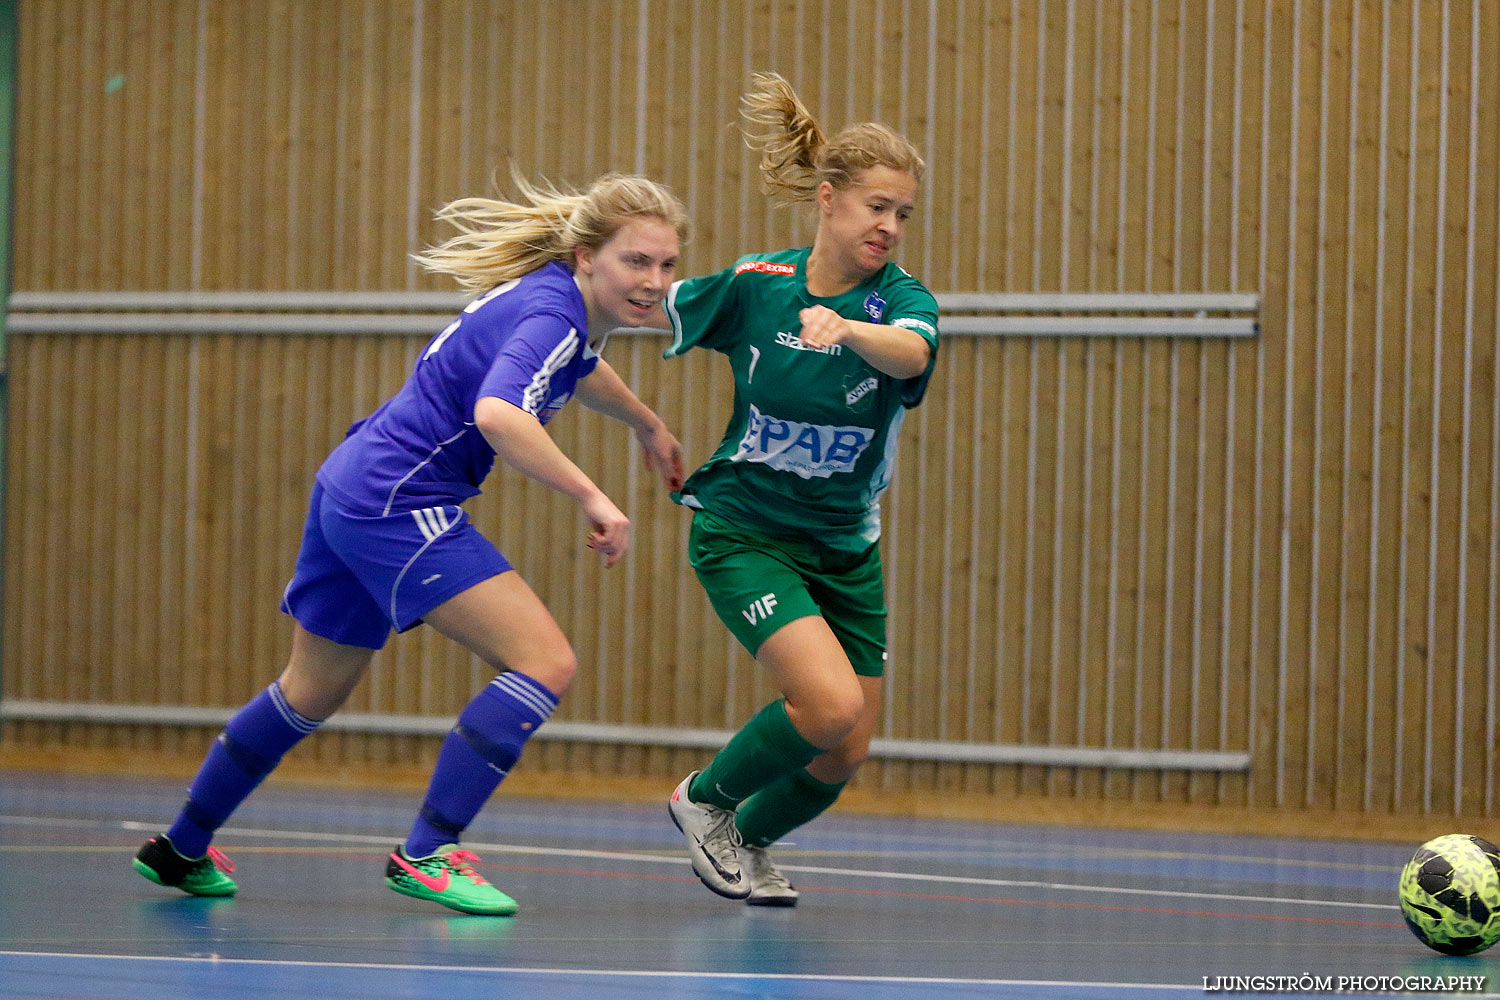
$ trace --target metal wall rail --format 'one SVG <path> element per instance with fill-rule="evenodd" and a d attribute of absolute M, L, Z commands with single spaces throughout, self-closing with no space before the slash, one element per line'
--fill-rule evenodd
<path fill-rule="evenodd" d="M 9 299 L 9 329 L 24 334 L 200 334 L 217 333 L 280 334 L 431 334 L 469 300 L 463 294 L 446 292 L 283 291 L 279 292 L 16 292 Z M 938 293 L 937 298 L 945 334 L 1024 336 L 1252 337 L 1258 334 L 1259 295 L 1252 293 Z M 619 333 L 661 333 L 644 328 Z"/>
<path fill-rule="evenodd" d="M 462 308 L 471 297 L 459 292 L 368 291 L 313 291 L 18 291 L 11 294 L 8 305 L 11 313 L 100 312 L 209 312 L 215 311 L 276 312 L 410 312 L 453 313 Z"/>
<path fill-rule="evenodd" d="M 1011 764 L 1211 772 L 1248 772 L 1250 764 L 1249 752 L 1189 751 L 969 743 L 875 738 L 871 745 L 871 757 L 883 759 L 988 764 Z M 232 715 L 233 709 L 178 706 L 128 705 L 13 700 L 0 702 L 0 721 L 74 722 L 108 724 L 222 727 Z M 603 744 L 718 750 L 732 737 L 733 731 L 575 722 L 554 720 L 538 730 L 535 739 Z M 387 735 L 443 735 L 453 726 L 451 717 L 366 713 L 338 713 L 322 724 L 324 730 Z"/>
<path fill-rule="evenodd" d="M 469 300 L 461 294 L 446 292 L 16 292 L 9 299 L 11 331 L 18 333 L 129 334 L 200 333 L 367 334 L 385 333 L 433 335 Z M 946 293 L 937 295 L 944 333 L 1027 336 L 1254 336 L 1257 332 L 1258 295 L 1239 293 L 1212 294 L 1090 293 L 1070 294 Z M 972 763 L 1223 772 L 1248 772 L 1251 756 L 1244 752 L 1002 744 L 875 739 L 871 753 L 879 758 Z M 71 721 L 127 724 L 220 726 L 228 718 L 229 709 L 83 703 L 0 701 L 0 720 Z M 725 731 L 553 721 L 540 734 L 546 738 L 583 742 L 711 749 L 722 745 L 732 733 Z M 328 728 L 369 733 L 443 733 L 452 722 L 446 718 L 369 714 L 340 714 Z"/>

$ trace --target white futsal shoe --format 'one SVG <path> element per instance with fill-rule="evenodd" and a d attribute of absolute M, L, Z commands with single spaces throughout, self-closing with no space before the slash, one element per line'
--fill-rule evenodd
<path fill-rule="evenodd" d="M 711 891 L 730 899 L 746 899 L 750 894 L 749 880 L 743 874 L 739 857 L 741 838 L 732 811 L 691 801 L 688 796 L 688 787 L 699 772 L 695 770 L 685 778 L 674 791 L 669 801 L 669 812 L 676 826 L 686 836 L 689 856 L 694 872 Z"/>
<path fill-rule="evenodd" d="M 749 906 L 790 907 L 797 905 L 799 892 L 772 861 L 764 848 L 746 845 L 739 850 L 744 872 L 748 879 L 751 892 L 746 901 Z"/>

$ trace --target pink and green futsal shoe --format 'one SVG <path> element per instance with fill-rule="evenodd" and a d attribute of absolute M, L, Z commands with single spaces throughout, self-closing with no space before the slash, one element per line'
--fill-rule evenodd
<path fill-rule="evenodd" d="M 507 916 L 515 913 L 519 906 L 513 899 L 501 892 L 473 869 L 472 864 L 479 860 L 477 855 L 456 845 L 445 845 L 429 856 L 413 859 L 406 856 L 403 845 L 398 845 L 389 856 L 384 883 L 398 893 L 435 902 L 452 909 L 469 914 Z"/>
<path fill-rule="evenodd" d="M 189 859 L 179 853 L 164 833 L 152 838 L 141 848 L 133 862 L 133 868 L 147 879 L 160 885 L 177 888 L 191 895 L 210 897 L 227 897 L 236 894 L 237 884 L 227 875 L 235 870 L 233 864 L 218 848 L 210 847 L 203 858 Z"/>

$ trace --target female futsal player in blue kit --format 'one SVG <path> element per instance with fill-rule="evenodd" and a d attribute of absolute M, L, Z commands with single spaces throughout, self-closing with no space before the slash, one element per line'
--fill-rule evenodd
<path fill-rule="evenodd" d="M 474 853 L 458 848 L 460 836 L 518 758 L 526 739 L 552 714 L 577 669 L 574 651 L 546 607 L 499 551 L 474 527 L 460 504 L 477 493 L 496 457 L 578 503 L 589 527 L 588 543 L 611 567 L 626 553 L 630 521 L 553 442 L 543 427 L 571 397 L 633 428 L 649 465 L 673 491 L 684 483 L 681 445 L 598 354 L 609 330 L 648 323 L 671 282 L 687 223 L 683 205 L 663 187 L 643 178 L 607 174 L 581 195 L 534 188 L 517 178 L 525 204 L 468 197 L 439 212 L 460 234 L 416 257 L 428 269 L 453 276 L 478 297 L 422 351 L 407 382 L 395 396 L 354 427 L 318 470 L 302 545 L 282 606 L 295 620 L 291 657 L 282 675 L 231 719 L 207 755 L 174 824 L 140 848 L 133 867 L 151 881 L 205 897 L 234 895 L 233 866 L 209 842 L 220 826 L 292 747 L 342 705 L 393 628 L 402 632 L 424 622 L 457 641 L 501 673 L 466 706 L 441 748 L 424 802 L 407 839 L 388 856 L 385 883 L 395 891 L 469 913 L 507 915 L 518 906 L 473 869 Z"/>

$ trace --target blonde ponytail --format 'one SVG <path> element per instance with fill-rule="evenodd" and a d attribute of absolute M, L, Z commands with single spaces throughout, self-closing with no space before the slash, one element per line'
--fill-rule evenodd
<path fill-rule="evenodd" d="M 749 147 L 761 153 L 760 167 L 763 192 L 769 195 L 781 195 L 791 202 L 812 201 L 818 186 L 817 156 L 826 143 L 823 132 L 787 81 L 776 73 L 758 73 L 753 76 L 754 88 L 741 97 L 742 132 Z"/>
<path fill-rule="evenodd" d="M 646 178 L 612 173 L 599 177 L 584 194 L 547 184 L 533 185 L 513 170 L 513 181 L 522 200 L 516 202 L 478 197 L 461 198 L 442 207 L 434 217 L 452 224 L 459 233 L 440 244 L 411 255 L 425 269 L 454 277 L 464 289 L 477 294 L 505 281 L 522 276 L 554 260 L 570 263 L 575 250 L 582 247 L 598 250 L 630 219 L 644 217 L 660 219 L 676 228 L 680 242 L 688 238 L 688 225 L 685 207 L 666 187 Z"/>
<path fill-rule="evenodd" d="M 911 174 L 920 183 L 926 164 L 910 141 L 883 124 L 870 122 L 846 126 L 830 141 L 787 81 L 777 73 L 756 73 L 752 89 L 741 97 L 741 130 L 748 146 L 761 154 L 762 191 L 794 203 L 815 200 L 818 187 L 825 180 L 841 191 L 853 183 L 859 173 L 876 165 Z"/>

